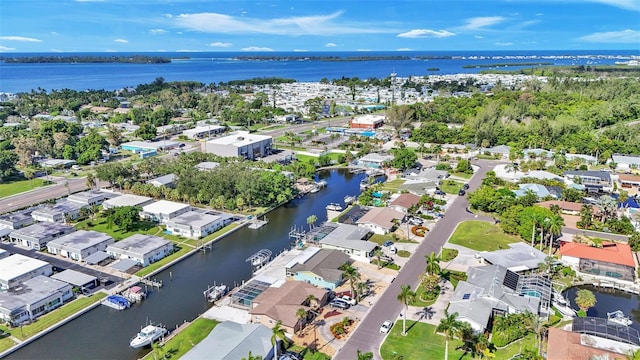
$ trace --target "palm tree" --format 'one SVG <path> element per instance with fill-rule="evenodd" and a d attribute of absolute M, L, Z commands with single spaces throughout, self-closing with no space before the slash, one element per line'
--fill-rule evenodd
<path fill-rule="evenodd" d="M 581 289 L 577 291 L 575 300 L 576 304 L 582 311 L 586 312 L 587 310 L 595 305 L 597 301 L 594 294 L 589 290 L 585 289 Z"/>
<path fill-rule="evenodd" d="M 317 216 L 313 214 L 308 217 L 307 217 L 306 221 L 309 226 L 309 230 L 313 229 L 313 227 L 315 223 L 317 220 Z"/>
<path fill-rule="evenodd" d="M 550 217 L 549 223 L 547 221 L 549 236 L 550 234 L 549 243 L 549 256 L 551 256 L 551 252 L 553 247 L 554 240 L 562 233 L 562 227 L 564 224 L 564 219 L 559 215 L 554 215 Z"/>
<path fill-rule="evenodd" d="M 87 187 L 91 190 L 96 186 L 97 179 L 96 179 L 94 174 L 92 173 L 88 173 L 86 177 L 85 183 Z"/>
<path fill-rule="evenodd" d="M 591 205 L 585 204 L 581 206 L 580 213 L 580 222 L 583 228 L 588 229 L 593 225 L 593 208 Z"/>
<path fill-rule="evenodd" d="M 373 254 L 376 258 L 377 259 L 377 263 L 378 269 L 380 269 L 382 268 L 381 259 L 384 254 L 381 248 L 380 249 L 379 247 L 374 250 Z"/>
<path fill-rule="evenodd" d="M 445 310 L 444 315 L 436 329 L 436 332 L 444 333 L 445 339 L 445 352 L 444 359 L 448 360 L 448 348 L 450 337 L 458 335 L 462 327 L 462 323 L 457 319 L 458 313 L 449 314 L 447 310 Z"/>
<path fill-rule="evenodd" d="M 261 360 L 263 359 L 262 356 L 254 356 L 250 350 L 247 358 L 243 358 L 242 360 Z"/>
<path fill-rule="evenodd" d="M 406 315 L 408 308 L 408 303 L 414 299 L 416 294 L 411 289 L 410 285 L 405 284 L 400 287 L 400 292 L 397 296 L 398 301 L 399 301 L 404 305 L 405 309 L 403 317 L 403 328 L 402 335 L 405 336 L 406 334 Z"/>
<path fill-rule="evenodd" d="M 358 348 L 357 353 L 357 360 L 372 360 L 373 358 L 373 354 L 374 353 L 370 352 L 365 353 L 361 352 Z"/>
<path fill-rule="evenodd" d="M 304 325 L 303 320 L 305 320 L 307 316 L 307 311 L 303 308 L 299 308 L 296 312 L 296 317 L 300 326 L 300 333 L 302 332 L 303 328 Z"/>
<path fill-rule="evenodd" d="M 311 308 L 313 309 L 318 307 L 318 298 L 312 294 L 309 294 L 305 300 L 305 304 Z"/>
<path fill-rule="evenodd" d="M 361 278 L 361 274 L 359 273 L 358 269 L 351 264 L 348 264 L 343 267 L 343 279 L 344 279 L 350 283 L 350 285 L 351 293 L 354 298 L 356 297 L 355 290 L 355 283 Z"/>
<path fill-rule="evenodd" d="M 367 282 L 357 282 L 355 285 L 356 292 L 357 294 L 356 299 L 358 302 L 360 301 L 363 294 L 368 290 L 368 286 Z"/>
<path fill-rule="evenodd" d="M 439 264 L 441 260 L 442 259 L 433 252 L 432 251 L 430 255 L 425 255 L 426 261 L 426 273 L 430 275 L 434 275 L 440 273 L 441 269 Z"/>
<path fill-rule="evenodd" d="M 278 347 L 278 340 L 281 340 L 283 343 L 288 344 L 288 339 L 286 336 L 286 332 L 284 328 L 282 327 L 282 323 L 279 319 L 272 329 L 272 331 L 271 342 L 274 348 L 274 359 L 278 359 L 277 353 Z"/>

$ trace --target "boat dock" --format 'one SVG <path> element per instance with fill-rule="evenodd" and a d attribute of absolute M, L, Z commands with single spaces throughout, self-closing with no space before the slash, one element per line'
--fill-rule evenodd
<path fill-rule="evenodd" d="M 262 249 L 257 252 L 245 260 L 245 261 L 250 263 L 254 272 L 256 271 L 268 263 L 271 259 L 272 255 L 272 251 L 268 249 Z"/>
<path fill-rule="evenodd" d="M 250 223 L 248 226 L 249 229 L 258 229 L 262 227 L 267 224 L 268 224 L 269 221 L 267 217 L 266 216 L 261 220 L 256 217 L 252 218 Z"/>
<path fill-rule="evenodd" d="M 162 280 L 158 281 L 154 279 L 142 278 L 138 281 L 140 281 L 140 283 L 156 288 L 160 288 L 164 285 L 163 284 Z"/>

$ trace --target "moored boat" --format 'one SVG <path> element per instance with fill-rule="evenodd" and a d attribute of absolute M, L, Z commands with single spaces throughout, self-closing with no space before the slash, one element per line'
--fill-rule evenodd
<path fill-rule="evenodd" d="M 328 210 L 335 211 L 342 211 L 343 209 L 341 205 L 337 203 L 331 203 L 326 206 L 327 211 Z"/>
<path fill-rule="evenodd" d="M 629 326 L 632 324 L 632 320 L 627 316 L 620 310 L 616 310 L 616 311 L 607 313 L 607 320 L 610 322 L 625 326 Z"/>
<path fill-rule="evenodd" d="M 101 304 L 112 308 L 118 310 L 124 310 L 130 307 L 131 306 L 131 302 L 126 298 L 120 295 L 110 295 L 105 298 L 105 299 L 101 301 Z"/>
<path fill-rule="evenodd" d="M 228 290 L 228 286 L 227 286 L 223 284 L 222 285 L 216 286 L 209 288 L 205 291 L 205 295 L 208 301 L 210 302 L 214 302 L 220 299 L 225 295 L 227 294 Z"/>
<path fill-rule="evenodd" d="M 150 324 L 141 329 L 141 330 L 135 337 L 130 340 L 130 346 L 133 348 L 139 348 L 152 345 L 152 343 L 166 335 L 169 331 L 161 325 L 154 325 Z"/>

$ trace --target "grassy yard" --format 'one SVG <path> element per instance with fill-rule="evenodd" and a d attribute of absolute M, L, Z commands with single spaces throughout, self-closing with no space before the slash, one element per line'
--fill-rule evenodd
<path fill-rule="evenodd" d="M 452 194 L 457 195 L 460 190 L 462 189 L 463 183 L 453 180 L 443 180 L 439 186 L 438 187 L 443 191 L 448 194 Z"/>
<path fill-rule="evenodd" d="M 399 238 L 394 239 L 392 236 L 388 235 L 373 234 L 368 240 L 378 244 L 378 245 L 383 246 L 383 245 L 385 241 L 389 240 L 395 243 L 418 243 L 417 241 L 413 240 L 408 240 L 405 238 Z"/>
<path fill-rule="evenodd" d="M 451 261 L 452 260 L 456 258 L 459 252 L 455 249 L 443 248 L 440 256 L 442 261 L 445 262 Z"/>
<path fill-rule="evenodd" d="M 90 305 L 99 301 L 107 295 L 103 293 L 96 293 L 90 297 L 81 297 L 47 314 L 40 317 L 33 323 L 22 327 L 22 329 L 16 328 L 9 330 L 7 326 L 5 325 L 0 326 L 1 331 L 9 333 L 15 337 L 23 340 L 32 336 Z"/>
<path fill-rule="evenodd" d="M 402 337 L 402 321 L 398 320 L 383 344 L 380 350 L 383 359 L 388 360 L 393 359 L 395 355 L 399 355 L 405 360 L 440 359 L 444 359 L 445 341 L 445 337 L 435 333 L 436 326 L 429 324 L 411 321 L 407 321 L 407 335 Z M 498 349 L 494 354 L 496 360 L 506 360 L 510 359 L 521 351 L 525 347 L 534 347 L 536 344 L 534 335 L 530 334 L 523 339 L 515 342 L 502 349 Z M 455 349 L 463 344 L 462 342 L 456 339 L 449 340 L 449 359 L 472 359 L 472 355 Z"/>
<path fill-rule="evenodd" d="M 397 192 L 400 186 L 405 183 L 405 179 L 394 179 L 396 180 L 387 181 L 383 183 L 379 186 L 379 190 L 382 191 L 388 191 L 392 193 L 393 193 Z"/>
<path fill-rule="evenodd" d="M 473 172 L 472 174 L 469 174 L 461 172 L 451 172 L 450 175 L 452 176 L 459 177 L 465 179 L 469 179 L 473 176 Z"/>
<path fill-rule="evenodd" d="M 46 180 L 38 179 L 14 181 L 0 184 L 0 198 L 20 193 L 40 187 L 46 185 Z"/>
<path fill-rule="evenodd" d="M 166 264 L 186 254 L 194 248 L 183 246 L 176 251 L 172 254 L 152 264 L 151 264 L 137 272 L 135 275 L 142 277 L 146 276 L 155 271 Z"/>
<path fill-rule="evenodd" d="M 484 221 L 466 221 L 459 224 L 449 240 L 450 243 L 463 246 L 478 251 L 490 251 L 508 248 L 508 244 L 520 241 L 517 237 L 506 234 L 497 226 Z"/>
<path fill-rule="evenodd" d="M 314 353 L 309 349 L 301 346 L 293 345 L 286 350 L 289 351 L 295 352 L 302 355 L 304 360 L 330 360 L 331 358 L 330 356 L 319 351 Z"/>
<path fill-rule="evenodd" d="M 16 344 L 9 336 L 8 334 L 1 334 L 0 337 L 0 353 L 12 347 Z"/>
<path fill-rule="evenodd" d="M 312 163 L 318 162 L 319 157 L 309 156 L 311 155 L 296 154 L 296 158 L 301 162 L 314 162 Z M 326 155 L 332 160 L 338 161 L 337 160 L 344 154 L 336 153 L 330 153 Z"/>
<path fill-rule="evenodd" d="M 135 234 L 145 234 L 163 236 L 162 228 L 155 223 L 148 221 L 141 221 L 130 231 L 126 232 L 122 231 L 115 223 L 109 230 L 107 219 L 101 214 L 97 215 L 95 220 L 87 219 L 80 222 L 75 225 L 76 229 L 92 230 L 108 234 L 117 240 L 120 240 Z"/>
<path fill-rule="evenodd" d="M 417 289 L 415 289 L 416 296 L 413 299 L 409 304 L 412 306 L 423 307 L 431 306 L 432 305 L 436 302 L 437 298 L 436 296 L 434 299 L 430 300 L 425 299 L 426 293 L 424 287 L 419 285 Z"/>
<path fill-rule="evenodd" d="M 170 339 L 167 343 L 147 354 L 143 359 L 153 359 L 160 358 L 164 355 L 164 359 L 177 359 L 181 357 L 190 350 L 197 344 L 207 337 L 219 322 L 214 320 L 198 318 L 174 337 Z M 157 351 L 157 355 L 153 353 Z"/>

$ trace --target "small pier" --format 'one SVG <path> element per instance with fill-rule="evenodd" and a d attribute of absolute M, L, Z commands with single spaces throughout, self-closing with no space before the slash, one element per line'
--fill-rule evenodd
<path fill-rule="evenodd" d="M 268 263 L 271 259 L 272 255 L 272 251 L 268 249 L 262 249 L 245 260 L 252 265 L 253 272 L 259 269 Z"/>
<path fill-rule="evenodd" d="M 253 229 L 258 229 L 266 225 L 269 221 L 267 217 L 266 216 L 261 220 L 256 217 L 253 218 L 248 226 L 248 228 Z"/>
<path fill-rule="evenodd" d="M 164 285 L 163 284 L 162 280 L 159 281 L 154 279 L 142 278 L 141 280 L 140 278 L 140 283 L 156 288 L 160 288 Z"/>
<path fill-rule="evenodd" d="M 306 230 L 305 232 L 302 228 L 298 229 L 297 226 L 296 227 L 292 227 L 289 233 L 289 238 L 291 239 L 300 240 L 304 238 L 305 238 L 306 234 Z"/>

